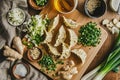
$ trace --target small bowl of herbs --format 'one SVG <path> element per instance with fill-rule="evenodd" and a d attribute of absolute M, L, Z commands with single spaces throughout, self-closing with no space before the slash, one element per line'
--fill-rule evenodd
<path fill-rule="evenodd" d="M 49 0 L 29 0 L 29 2 L 28 0 L 29 4 L 33 9 L 37 10 L 41 10 L 42 9 L 47 5 L 48 1 Z"/>

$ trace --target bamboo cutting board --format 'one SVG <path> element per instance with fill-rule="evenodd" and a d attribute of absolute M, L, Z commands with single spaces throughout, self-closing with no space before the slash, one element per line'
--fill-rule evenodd
<path fill-rule="evenodd" d="M 89 65 L 92 61 L 102 46 L 107 38 L 108 34 L 107 33 L 102 27 L 99 26 L 97 27 L 101 29 L 101 34 L 102 32 L 101 36 L 101 40 L 99 44 L 95 47 L 86 47 L 79 45 L 77 45 L 73 48 L 79 48 L 84 49 L 87 54 L 87 58 L 86 59 L 85 64 L 81 65 L 81 63 L 77 63 L 76 65 L 78 69 L 78 74 L 74 75 L 72 78 L 72 80 L 80 80 L 80 79 L 88 67 Z M 50 0 L 48 5 L 44 8 L 40 14 L 46 15 L 47 14 L 49 18 L 54 18 L 58 13 L 60 16 L 64 16 L 68 18 L 72 19 L 76 21 L 81 25 L 73 30 L 77 33 L 75 34 L 78 34 L 78 31 L 81 26 L 86 24 L 86 23 L 90 21 L 90 20 L 87 19 L 83 16 L 85 15 L 82 15 L 79 11 L 75 10 L 74 12 L 67 14 L 61 14 L 55 10 L 53 4 L 53 0 Z M 38 69 L 40 69 L 40 65 L 36 62 L 31 62 L 28 60 L 27 60 L 28 62 Z M 80 59 L 75 58 L 77 59 L 74 59 L 75 63 L 76 62 Z M 50 77 L 54 79 L 52 76 L 48 75 Z M 71 59 L 73 59 L 73 57 L 68 58 Z M 59 26 L 62 24 L 57 25 Z M 48 74 L 46 73 L 45 73 L 46 75 Z M 25 56 L 24 58 L 26 58 Z"/>

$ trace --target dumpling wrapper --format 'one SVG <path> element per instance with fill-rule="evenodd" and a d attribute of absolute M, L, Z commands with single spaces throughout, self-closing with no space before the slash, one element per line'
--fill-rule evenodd
<path fill-rule="evenodd" d="M 53 34 L 51 33 L 53 32 L 48 32 L 45 30 L 46 37 L 43 43 L 48 43 L 52 41 Z"/>
<path fill-rule="evenodd" d="M 64 27 L 62 26 L 64 25 L 62 25 L 59 30 L 59 31 L 56 42 L 54 46 L 58 47 L 56 46 L 59 46 L 63 41 L 64 43 L 64 41 L 66 37 L 66 32 Z"/>
<path fill-rule="evenodd" d="M 73 49 L 71 52 L 78 56 L 78 58 L 80 58 L 82 62 L 82 64 L 84 64 L 87 56 L 86 52 L 82 49 Z"/>
<path fill-rule="evenodd" d="M 59 22 L 59 15 L 57 15 L 50 23 L 50 25 L 48 27 L 48 32 L 50 32 L 54 29 L 55 29 Z"/>
<path fill-rule="evenodd" d="M 60 56 L 61 55 L 57 49 L 58 48 L 56 48 L 50 44 L 47 44 L 47 46 L 48 46 L 51 53 L 55 56 Z"/>
<path fill-rule="evenodd" d="M 67 19 L 67 18 L 63 16 L 64 23 L 67 27 L 71 28 L 75 28 L 78 27 L 79 24 L 71 19 Z"/>
<path fill-rule="evenodd" d="M 70 57 L 71 53 L 70 54 L 70 49 L 69 45 L 65 44 L 67 43 L 62 43 L 62 49 L 63 47 L 62 53 L 60 57 L 60 59 L 66 59 Z"/>
<path fill-rule="evenodd" d="M 78 41 L 78 37 L 76 33 L 71 29 L 68 29 L 70 37 L 70 48 L 76 45 Z"/>

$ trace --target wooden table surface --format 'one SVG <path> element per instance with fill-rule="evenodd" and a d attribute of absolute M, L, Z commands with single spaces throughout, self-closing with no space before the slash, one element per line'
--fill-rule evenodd
<path fill-rule="evenodd" d="M 96 19 L 92 19 L 86 16 L 84 12 L 84 4 L 85 0 L 79 0 L 79 1 L 78 5 L 77 10 L 79 10 L 79 12 L 83 14 L 85 17 L 86 18 L 90 21 L 90 20 L 93 21 L 97 22 L 102 27 L 108 32 L 108 37 L 101 49 L 99 51 L 95 58 L 89 66 L 86 72 L 86 73 L 90 71 L 100 64 L 104 59 L 108 56 L 109 52 L 114 44 L 115 38 L 115 36 L 110 33 L 105 27 L 101 25 L 101 21 L 106 18 L 110 20 L 112 20 L 114 18 L 118 18 L 119 20 L 119 15 L 116 13 L 111 11 L 110 7 L 109 6 L 109 0 L 106 0 L 107 6 L 107 10 L 105 14 L 101 17 Z M 120 76 L 119 78 L 120 74 L 120 71 L 119 73 L 115 73 L 111 71 L 110 73 L 105 76 L 104 80 L 120 80 Z M 29 9 L 30 13 L 33 14 L 37 14 L 35 13 L 39 14 L 40 11 L 35 11 L 30 8 Z"/>
<path fill-rule="evenodd" d="M 115 35 L 113 35 L 103 26 L 100 27 L 104 27 L 105 29 L 108 33 L 108 37 L 101 49 L 99 51 L 95 58 L 89 66 L 86 72 L 86 73 L 90 71 L 96 67 L 97 65 L 98 67 L 98 63 L 99 64 L 108 56 L 109 52 L 113 46 L 114 44 L 115 39 Z M 116 13 L 111 11 L 110 7 L 109 6 L 109 0 L 106 0 L 107 5 L 107 9 L 106 13 L 101 17 L 93 20 L 96 21 L 99 25 L 100 24 L 101 25 L 101 21 L 106 18 L 110 20 L 112 20 L 114 18 L 118 18 L 119 20 L 120 16 Z M 111 71 L 112 72 L 110 72 L 105 76 L 104 80 L 120 80 L 120 71 L 119 73 L 115 73 Z M 84 12 L 84 4 L 85 0 L 79 0 L 78 7 L 77 8 L 80 12 L 81 13 L 85 15 L 87 17 Z M 90 19 L 89 17 L 87 18 Z M 91 19 L 92 20 L 94 19 Z"/>

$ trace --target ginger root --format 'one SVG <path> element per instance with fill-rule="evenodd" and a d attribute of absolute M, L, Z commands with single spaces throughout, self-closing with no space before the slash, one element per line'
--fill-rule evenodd
<path fill-rule="evenodd" d="M 24 47 L 20 38 L 21 37 L 15 37 L 13 40 L 13 46 L 22 56 L 24 52 Z"/>
<path fill-rule="evenodd" d="M 21 59 L 23 56 L 16 51 L 7 46 L 4 46 L 5 49 L 3 55 L 7 57 L 12 57 L 16 59 Z"/>
<path fill-rule="evenodd" d="M 14 62 L 16 59 L 12 57 L 8 57 L 7 60 L 12 61 Z"/>

